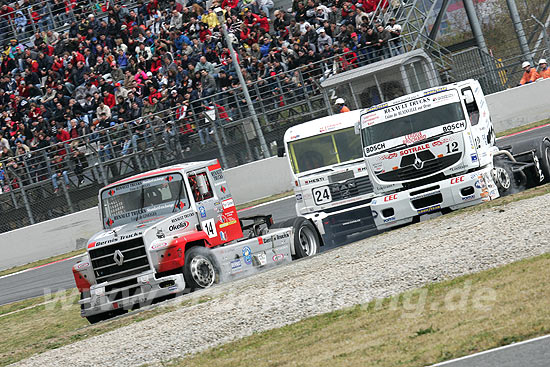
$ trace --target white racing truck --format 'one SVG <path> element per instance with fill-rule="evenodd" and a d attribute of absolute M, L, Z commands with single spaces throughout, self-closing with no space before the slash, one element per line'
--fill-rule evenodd
<path fill-rule="evenodd" d="M 103 229 L 89 240 L 86 254 L 73 267 L 74 280 L 81 293 L 81 315 L 93 323 L 121 314 L 130 309 L 149 304 L 155 300 L 182 293 L 187 289 L 207 288 L 218 282 L 254 273 L 259 269 L 286 263 L 292 259 L 314 255 L 319 251 L 320 239 L 314 226 L 305 218 L 297 217 L 275 226 L 270 215 L 239 218 L 222 170 L 217 160 L 171 166 L 137 175 L 106 186 L 99 193 L 99 207 Z"/>
<path fill-rule="evenodd" d="M 341 244 L 349 234 L 375 229 L 374 223 L 369 205 L 374 196 L 371 182 L 367 173 L 362 154 L 360 137 L 355 134 L 354 126 L 359 122 L 361 111 L 355 111 L 324 117 L 295 126 L 287 130 L 284 136 L 284 149 L 279 150 L 279 156 L 283 156 L 286 151 L 293 180 L 293 184 L 296 200 L 296 213 L 309 219 L 314 223 L 322 237 L 325 244 Z"/>
<path fill-rule="evenodd" d="M 520 146 L 498 148 L 495 144 L 495 135 L 487 104 L 479 83 L 473 79 L 417 92 L 364 110 L 356 130 L 361 133 L 365 161 L 377 197 L 370 202 L 377 229 L 385 229 L 419 220 L 421 216 L 453 210 L 494 199 L 524 185 L 537 185 L 550 176 L 549 151 L 550 144 L 546 138 L 528 142 Z"/>

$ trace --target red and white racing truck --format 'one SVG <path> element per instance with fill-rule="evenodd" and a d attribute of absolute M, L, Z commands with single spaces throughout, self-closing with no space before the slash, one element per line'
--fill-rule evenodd
<path fill-rule="evenodd" d="M 103 229 L 89 240 L 86 254 L 72 267 L 76 284 L 81 293 L 81 315 L 94 323 L 167 296 L 182 293 L 187 289 L 207 288 L 220 281 L 254 273 L 257 269 L 286 263 L 292 259 L 314 255 L 319 251 L 320 239 L 317 231 L 311 222 L 301 216 L 274 226 L 270 215 L 239 218 L 222 170 L 217 160 L 202 162 L 187 163 L 159 169 L 118 181 L 103 188 L 99 193 L 99 208 Z"/>

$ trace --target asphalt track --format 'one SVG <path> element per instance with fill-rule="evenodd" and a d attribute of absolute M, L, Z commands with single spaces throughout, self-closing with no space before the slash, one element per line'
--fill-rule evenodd
<path fill-rule="evenodd" d="M 0 305 L 42 295 L 46 292 L 54 292 L 58 290 L 69 289 L 75 287 L 71 269 L 76 260 L 72 258 L 34 269 L 6 276 L 0 278 Z M 535 367 L 550 366 L 550 335 L 464 357 L 454 360 L 438 364 L 435 366 L 456 367 L 498 367 L 526 366 Z M 294 216 L 294 196 L 286 198 L 252 208 L 239 211 L 239 215 L 243 216 L 257 214 L 272 214 L 276 222 L 283 221 Z M 546 136 L 550 137 L 550 125 L 528 130 L 528 131 L 497 139 L 497 145 L 503 146 Z M 353 242 L 374 234 L 373 232 L 366 232 L 348 237 L 347 243 Z M 325 245 L 322 251 L 330 250 L 332 248 Z"/>
<path fill-rule="evenodd" d="M 69 289 L 74 287 L 74 282 L 71 269 L 77 259 L 69 259 L 35 269 L 2 277 L 0 277 L 0 305 L 42 295 L 47 291 L 53 292 L 64 289 Z M 294 197 L 292 196 L 284 199 L 265 204 L 249 209 L 239 211 L 239 215 L 267 214 L 272 214 L 275 221 L 278 222 L 283 221 L 294 216 L 295 211 L 294 206 Z M 506 137 L 497 139 L 497 145 L 502 146 L 519 142 L 531 139 L 540 138 L 546 136 L 550 137 L 550 125 L 533 129 Z M 368 233 L 362 233 L 348 237 L 347 243 L 353 242 L 373 234 L 373 232 Z M 325 245 L 321 251 L 326 251 L 332 248 Z"/>

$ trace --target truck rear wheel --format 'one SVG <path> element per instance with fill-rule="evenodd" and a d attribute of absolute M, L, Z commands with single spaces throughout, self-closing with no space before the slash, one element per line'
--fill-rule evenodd
<path fill-rule="evenodd" d="M 296 217 L 293 223 L 294 233 L 294 246 L 296 255 L 296 258 L 300 258 L 312 256 L 319 252 L 320 245 L 320 241 L 319 236 L 315 227 L 310 221 L 305 218 L 301 217 Z"/>
<path fill-rule="evenodd" d="M 183 271 L 186 285 L 192 289 L 202 289 L 207 288 L 219 282 L 220 274 L 219 267 L 211 251 L 201 246 L 195 246 L 188 250 L 185 255 L 185 263 Z"/>
<path fill-rule="evenodd" d="M 540 167 L 544 175 L 544 182 L 550 182 L 550 143 L 548 140 L 544 140 L 541 144 L 541 150 L 539 160 Z"/>

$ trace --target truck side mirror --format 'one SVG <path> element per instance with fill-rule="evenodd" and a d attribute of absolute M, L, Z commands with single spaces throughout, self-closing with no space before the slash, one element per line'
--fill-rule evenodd
<path fill-rule="evenodd" d="M 473 94 L 471 90 L 465 90 L 464 92 L 463 90 L 463 95 L 465 103 L 466 105 L 470 104 L 474 102 L 474 98 Z"/>
<path fill-rule="evenodd" d="M 201 195 L 205 195 L 209 192 L 208 187 L 208 186 L 205 175 L 198 175 L 196 176 L 197 184 L 197 188 L 199 192 Z"/>
<path fill-rule="evenodd" d="M 284 145 L 281 146 L 278 146 L 277 149 L 277 156 L 280 157 L 284 157 L 285 155 L 285 151 L 286 153 Z"/>
<path fill-rule="evenodd" d="M 354 127 L 354 131 L 356 135 L 359 135 L 361 131 L 361 128 L 360 123 L 358 120 L 356 123 L 355 121 Z"/>

